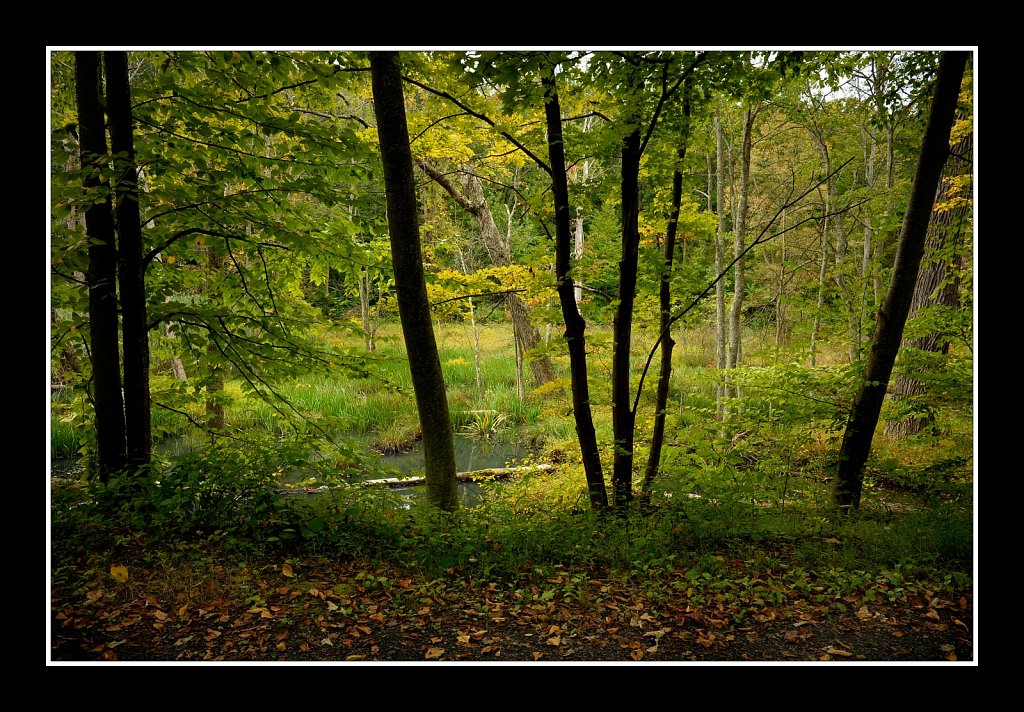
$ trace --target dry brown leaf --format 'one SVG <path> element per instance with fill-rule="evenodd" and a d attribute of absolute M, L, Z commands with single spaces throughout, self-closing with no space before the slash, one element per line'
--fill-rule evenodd
<path fill-rule="evenodd" d="M 436 647 L 431 647 L 426 650 L 425 659 L 436 659 L 442 657 L 445 653 L 444 649 Z"/>
<path fill-rule="evenodd" d="M 539 660 L 543 657 L 543 653 L 539 652 L 534 652 L 533 651 L 532 656 L 535 661 Z"/>
<path fill-rule="evenodd" d="M 940 616 L 935 609 L 929 609 L 925 615 L 929 618 L 936 620 L 940 620 Z"/>
<path fill-rule="evenodd" d="M 129 577 L 127 566 L 120 565 L 116 565 L 112 564 L 110 567 L 110 573 L 113 578 L 120 583 L 126 583 Z"/>
<path fill-rule="evenodd" d="M 867 606 L 861 606 L 856 612 L 855 616 L 862 620 L 868 619 L 872 617 L 872 615 Z"/>
<path fill-rule="evenodd" d="M 844 657 L 852 657 L 854 653 L 840 649 L 829 647 L 826 652 L 826 653 L 830 655 L 838 655 Z"/>
<path fill-rule="evenodd" d="M 554 636 L 546 640 L 547 645 L 557 646 L 561 645 L 561 636 Z"/>
<path fill-rule="evenodd" d="M 281 571 L 284 576 L 289 577 L 293 577 L 294 573 L 292 568 L 290 564 L 284 563 L 281 567 Z"/>

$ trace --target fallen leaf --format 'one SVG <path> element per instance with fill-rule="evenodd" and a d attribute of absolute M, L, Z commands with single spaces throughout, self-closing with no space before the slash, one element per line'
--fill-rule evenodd
<path fill-rule="evenodd" d="M 861 606 L 856 612 L 856 616 L 862 620 L 868 619 L 872 617 L 872 615 L 867 606 Z"/>
<path fill-rule="evenodd" d="M 956 661 L 957 659 L 955 652 L 950 652 L 945 658 L 951 661 Z"/>
<path fill-rule="evenodd" d="M 284 576 L 289 577 L 293 577 L 294 573 L 292 567 L 287 562 L 281 566 L 281 571 Z"/>
<path fill-rule="evenodd" d="M 554 636 L 546 640 L 547 645 L 557 646 L 561 645 L 561 636 Z"/>
<path fill-rule="evenodd" d="M 166 613 L 161 610 L 157 609 L 152 612 L 153 618 L 154 616 L 157 620 L 164 621 L 170 617 Z"/>
<path fill-rule="evenodd" d="M 436 647 L 430 647 L 426 652 L 425 659 L 436 659 L 442 657 L 445 653 L 444 649 Z"/>
<path fill-rule="evenodd" d="M 366 655 L 356 654 L 346 656 L 345 661 L 360 661 L 366 659 Z"/>
<path fill-rule="evenodd" d="M 638 648 L 631 653 L 630 656 L 632 659 L 638 661 L 643 659 L 644 653 L 643 649 Z"/>
<path fill-rule="evenodd" d="M 110 565 L 110 574 L 115 580 L 121 583 L 126 583 L 129 577 L 127 568 L 122 565 Z"/>
<path fill-rule="evenodd" d="M 929 609 L 925 615 L 929 618 L 936 620 L 940 620 L 940 616 L 935 609 Z"/>
<path fill-rule="evenodd" d="M 539 660 L 543 657 L 543 653 L 539 652 L 534 652 L 533 651 L 532 656 L 535 661 Z"/>
<path fill-rule="evenodd" d="M 187 612 L 188 608 L 188 604 L 184 604 L 178 609 L 177 613 L 178 617 L 184 617 Z"/>
<path fill-rule="evenodd" d="M 844 657 L 852 657 L 854 653 L 840 649 L 829 647 L 826 652 L 826 653 L 830 655 L 838 655 Z"/>

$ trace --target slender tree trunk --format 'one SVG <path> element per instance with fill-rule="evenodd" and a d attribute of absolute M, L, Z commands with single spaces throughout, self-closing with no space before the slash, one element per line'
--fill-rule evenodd
<path fill-rule="evenodd" d="M 819 336 L 822 314 L 824 309 L 827 280 L 827 273 L 829 261 L 829 249 L 828 230 L 830 205 L 828 201 L 828 193 L 826 192 L 820 233 L 821 247 L 821 256 L 819 266 L 818 291 L 810 341 L 809 365 L 812 367 L 816 366 L 817 344 Z"/>
<path fill-rule="evenodd" d="M 553 71 L 543 75 L 541 79 L 545 94 L 545 111 L 556 233 L 556 271 L 557 289 L 565 326 L 565 337 L 569 353 L 573 412 L 592 509 L 603 512 L 608 506 L 607 495 L 597 443 L 590 401 L 586 356 L 585 323 L 577 308 L 574 296 L 574 287 L 571 277 L 571 227 L 560 104 Z"/>
<path fill-rule="evenodd" d="M 473 347 L 477 402 L 482 403 L 484 395 L 484 390 L 481 367 L 479 333 L 475 317 L 475 311 L 473 299 L 471 296 L 467 298 L 473 341 Z M 467 264 L 464 256 L 461 250 L 458 252 L 463 274 L 468 274 Z M 519 378 L 519 397 L 522 398 L 521 384 L 521 378 Z"/>
<path fill-rule="evenodd" d="M 651 487 L 659 469 L 663 444 L 668 396 L 672 370 L 672 352 L 675 343 L 671 335 L 671 285 L 673 262 L 682 194 L 682 167 L 686 156 L 690 110 L 688 84 L 683 98 L 684 114 L 686 122 L 681 146 L 677 154 L 677 166 L 673 173 L 672 208 L 666 231 L 661 278 L 659 287 L 660 331 L 662 335 L 660 372 L 656 395 L 656 408 L 650 448 L 640 498 L 646 504 L 650 503 Z"/>
<path fill-rule="evenodd" d="M 749 192 L 749 181 L 752 141 L 752 126 L 758 110 L 753 107 L 748 107 L 744 114 L 740 168 L 735 227 L 734 256 L 739 256 L 744 252 Z M 729 315 L 728 349 L 726 355 L 726 369 L 732 369 L 738 367 L 741 356 L 742 329 L 741 322 L 742 308 L 745 295 L 745 257 L 739 257 L 734 266 L 734 293 Z M 738 397 L 739 393 L 735 386 L 726 386 L 727 397 Z"/>
<path fill-rule="evenodd" d="M 784 209 L 781 214 L 782 230 L 780 246 L 779 281 L 776 296 L 775 310 L 776 314 L 776 363 L 778 362 L 779 350 L 787 341 L 787 330 L 785 300 L 786 272 L 786 235 L 785 231 L 786 217 L 786 212 Z"/>
<path fill-rule="evenodd" d="M 370 52 L 371 75 L 374 109 L 377 120 L 387 199 L 387 213 L 400 318 L 405 339 L 423 439 L 428 501 L 444 511 L 456 511 L 459 505 L 453 439 L 453 431 L 441 365 L 433 330 L 422 261 L 412 157 L 406 120 L 399 53 L 390 52 Z"/>
<path fill-rule="evenodd" d="M 621 150 L 621 253 L 619 265 L 619 284 L 613 326 L 612 415 L 615 447 L 613 458 L 613 493 L 616 510 L 624 510 L 632 499 L 632 478 L 635 414 L 631 407 L 630 389 L 632 318 L 636 287 L 639 240 L 639 178 L 641 134 L 638 127 L 625 136 Z"/>
<path fill-rule="evenodd" d="M 92 51 L 77 51 L 75 55 L 77 104 L 80 142 L 80 164 L 84 172 L 83 186 L 90 203 L 85 212 L 86 233 L 89 239 L 88 264 L 90 346 L 92 366 L 92 393 L 97 441 L 97 473 L 101 482 L 107 482 L 111 476 L 124 470 L 126 463 L 126 438 L 118 339 L 118 309 L 116 285 L 117 257 L 109 181 L 104 173 L 107 152 L 100 84 L 100 54 Z"/>
<path fill-rule="evenodd" d="M 879 311 L 862 383 L 853 403 L 839 455 L 834 496 L 835 505 L 842 510 L 858 510 L 861 497 L 864 465 L 869 455 L 874 434 L 907 317 L 910 310 L 936 192 L 949 150 L 949 138 L 961 83 L 968 56 L 967 52 L 943 52 L 909 204 L 904 219 L 891 281 L 884 301 Z"/>
<path fill-rule="evenodd" d="M 715 238 L 715 274 L 720 275 L 724 272 L 725 238 L 727 228 L 724 187 L 725 161 L 725 148 L 724 133 L 720 113 L 720 109 L 716 108 L 715 120 L 716 136 L 716 204 L 718 219 L 718 227 Z M 727 323 L 724 279 L 720 279 L 715 284 L 716 304 L 716 364 L 720 378 L 716 396 L 716 409 L 719 419 L 725 419 L 725 388 L 724 381 L 726 365 L 727 342 L 726 338 Z"/>
<path fill-rule="evenodd" d="M 104 58 L 107 82 L 107 106 L 110 127 L 111 147 L 118 175 L 116 187 L 117 206 L 116 213 L 119 244 L 119 272 L 122 327 L 127 463 L 131 469 L 146 467 L 151 461 L 152 443 L 149 370 L 150 363 L 145 278 L 139 199 L 138 177 L 136 171 L 131 108 L 131 99 L 126 52 L 105 51 Z"/>
<path fill-rule="evenodd" d="M 959 247 L 964 231 L 970 226 L 972 189 L 969 185 L 965 192 L 956 192 L 954 206 L 932 212 L 925 247 L 926 256 L 920 270 L 915 288 L 908 319 L 912 319 L 922 310 L 935 305 L 954 307 L 959 305 L 960 279 L 949 253 Z M 937 205 L 945 200 L 948 194 L 954 191 L 952 178 L 972 171 L 973 134 L 969 134 L 957 143 L 947 160 L 935 199 Z M 934 424 L 934 416 L 929 413 L 926 417 L 889 421 L 886 425 L 885 436 L 896 439 L 915 435 Z M 895 377 L 891 398 L 895 400 L 924 395 L 928 387 L 911 376 L 902 374 Z M 902 348 L 946 354 L 948 350 L 948 341 L 939 334 L 933 332 L 921 338 L 903 341 Z"/>

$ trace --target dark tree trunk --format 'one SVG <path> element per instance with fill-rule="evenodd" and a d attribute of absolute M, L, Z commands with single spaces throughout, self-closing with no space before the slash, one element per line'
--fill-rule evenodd
<path fill-rule="evenodd" d="M 962 78 L 968 55 L 964 52 L 944 52 L 941 59 L 936 84 L 909 204 L 903 223 L 890 285 L 879 312 L 862 382 L 850 414 L 839 455 L 834 496 L 835 505 L 843 510 L 858 510 L 861 497 L 864 465 L 867 459 L 905 324 L 911 305 L 936 191 L 949 150 L 949 138 Z"/>
<path fill-rule="evenodd" d="M 90 346 L 92 366 L 92 393 L 97 441 L 97 472 L 101 482 L 107 482 L 111 476 L 123 470 L 126 464 L 126 441 L 118 340 L 118 309 L 116 289 L 117 257 L 109 185 L 109 181 L 104 174 L 107 151 L 103 110 L 101 101 L 99 52 L 80 51 L 75 53 L 76 77 L 76 90 L 80 143 L 80 158 L 88 207 L 85 212 L 86 233 L 89 239 L 88 266 Z"/>
<path fill-rule="evenodd" d="M 645 504 L 650 502 L 650 492 L 660 464 L 672 367 L 672 352 L 675 343 L 671 335 L 671 283 L 682 191 L 682 168 L 686 155 L 688 139 L 690 110 L 688 81 L 684 88 L 683 107 L 686 122 L 682 139 L 682 144 L 677 153 L 677 166 L 673 173 L 673 183 L 671 212 L 666 231 L 661 278 L 659 290 L 660 318 L 660 331 L 662 335 L 660 373 L 657 388 L 655 418 L 648 460 L 643 481 L 641 499 Z"/>
<path fill-rule="evenodd" d="M 635 128 L 625 137 L 621 151 L 621 253 L 619 265 L 619 282 L 616 311 L 613 320 L 613 353 L 612 398 L 613 433 L 615 445 L 613 460 L 613 495 L 615 508 L 623 511 L 632 499 L 632 478 L 635 415 L 631 407 L 630 368 L 632 321 L 638 263 L 639 233 L 638 229 L 639 209 L 639 171 L 641 152 L 641 137 L 639 128 Z"/>
<path fill-rule="evenodd" d="M 966 192 L 957 194 L 958 201 L 954 207 L 941 211 L 932 211 L 925 248 L 927 257 L 921 267 L 916 285 L 908 319 L 912 319 L 923 309 L 936 305 L 955 307 L 959 305 L 960 280 L 948 252 L 957 250 L 964 230 L 971 224 L 971 187 Z M 947 161 L 935 200 L 940 203 L 952 187 L 952 178 L 972 171 L 973 137 L 972 133 L 966 136 L 953 148 Z M 902 438 L 917 434 L 935 423 L 930 413 L 927 417 L 888 421 L 884 434 L 891 438 Z M 891 396 L 894 400 L 924 395 L 928 389 L 923 383 L 908 375 L 897 375 Z M 948 352 L 948 341 L 935 332 L 917 339 L 903 341 L 902 347 L 944 354 Z"/>
<path fill-rule="evenodd" d="M 607 495 L 597 443 L 590 401 L 586 356 L 585 330 L 586 324 L 579 312 L 574 296 L 574 285 L 570 275 L 572 235 L 569 207 L 567 179 L 561 121 L 561 113 L 557 87 L 553 73 L 548 73 L 541 78 L 545 93 L 545 109 L 556 235 L 556 279 L 560 305 L 566 327 L 565 334 L 570 360 L 570 372 L 573 412 L 592 509 L 602 511 L 608 507 Z"/>
<path fill-rule="evenodd" d="M 374 109 L 377 120 L 387 200 L 387 211 L 394 272 L 401 324 L 406 345 L 423 438 L 428 499 L 432 505 L 447 511 L 457 510 L 459 503 L 453 442 L 453 432 L 442 371 L 434 334 L 424 276 L 417 213 L 413 165 L 404 105 L 400 60 L 398 52 L 370 52 L 370 59 Z"/>
<path fill-rule="evenodd" d="M 111 146 L 117 171 L 116 196 L 116 212 L 119 249 L 119 276 L 122 325 L 124 384 L 124 400 L 128 466 L 134 470 L 150 463 L 152 446 L 149 374 L 150 357 L 149 349 L 144 269 L 137 172 L 135 162 L 130 90 L 126 52 L 106 51 L 104 57 L 107 85 L 107 110 L 109 117 Z"/>

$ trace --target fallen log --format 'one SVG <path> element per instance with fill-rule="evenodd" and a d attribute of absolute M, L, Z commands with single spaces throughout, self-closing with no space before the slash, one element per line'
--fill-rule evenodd
<path fill-rule="evenodd" d="M 492 468 L 456 473 L 456 479 L 462 482 L 509 478 L 517 474 L 540 471 L 549 471 L 555 468 L 552 464 L 543 464 L 501 468 Z M 367 480 L 360 483 L 365 486 L 374 486 L 403 487 L 420 485 L 425 484 L 426 480 L 425 476 L 415 476 L 400 478 L 386 478 Z"/>

